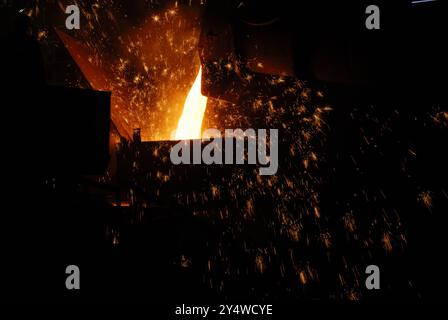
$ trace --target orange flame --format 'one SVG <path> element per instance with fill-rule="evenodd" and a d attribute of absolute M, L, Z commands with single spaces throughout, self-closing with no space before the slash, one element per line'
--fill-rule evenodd
<path fill-rule="evenodd" d="M 207 102 L 207 97 L 203 96 L 201 92 L 201 88 L 202 68 L 200 68 L 195 80 L 186 99 L 181 117 L 180 117 L 175 135 L 175 140 L 201 139 L 201 128 Z"/>

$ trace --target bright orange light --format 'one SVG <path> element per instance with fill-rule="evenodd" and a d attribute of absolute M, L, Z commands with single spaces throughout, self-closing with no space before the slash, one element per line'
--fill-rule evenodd
<path fill-rule="evenodd" d="M 175 140 L 201 139 L 201 128 L 207 102 L 207 97 L 203 96 L 201 92 L 201 86 L 202 68 L 200 68 L 197 76 L 192 86 L 184 104 L 183 112 L 179 120 L 177 128 L 175 135 Z"/>

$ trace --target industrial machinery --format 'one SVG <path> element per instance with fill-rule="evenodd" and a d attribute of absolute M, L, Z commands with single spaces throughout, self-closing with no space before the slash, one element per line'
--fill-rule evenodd
<path fill-rule="evenodd" d="M 448 72 L 447 51 L 445 44 L 446 16 L 443 1 L 358 1 L 354 2 L 336 1 L 271 1 L 267 0 L 225 1 L 209 0 L 205 10 L 199 47 L 203 70 L 203 93 L 208 96 L 236 102 L 245 99 L 250 91 L 266 87 L 266 75 L 279 75 L 327 85 L 374 91 L 375 96 L 392 94 L 403 95 L 411 91 L 413 96 L 435 99 L 442 96 L 443 84 L 437 79 L 442 79 Z M 373 4 L 378 9 L 379 29 L 367 29 L 366 22 L 371 13 L 367 8 Z"/>

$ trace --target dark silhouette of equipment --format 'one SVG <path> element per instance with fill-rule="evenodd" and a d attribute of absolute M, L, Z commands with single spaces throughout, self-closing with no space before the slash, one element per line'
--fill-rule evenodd
<path fill-rule="evenodd" d="M 14 167 L 18 170 L 46 175 L 58 175 L 103 174 L 107 166 L 109 159 L 110 97 L 110 93 L 87 90 L 52 87 L 48 86 L 37 89 L 21 88 L 15 88 L 7 93 L 8 98 L 3 104 L 2 109 L 3 117 L 8 121 L 2 125 L 3 137 L 7 139 Z"/>
<path fill-rule="evenodd" d="M 5 149 L 10 153 L 6 160 L 15 171 L 29 173 L 40 176 L 52 176 L 56 175 L 71 176 L 82 174 L 101 174 L 107 168 L 109 157 L 110 93 L 46 86 L 43 60 L 39 44 L 32 34 L 32 25 L 29 17 L 6 6 L 0 10 L 1 21 L 0 40 L 2 47 L 0 55 L 1 73 L 2 125 L 2 135 L 6 144 Z"/>
<path fill-rule="evenodd" d="M 2 229 L 0 235 L 1 249 L 4 259 L 0 270 L 7 278 L 1 291 L 12 296 L 20 295 L 38 296 L 49 292 L 58 293 L 60 288 L 59 270 L 64 271 L 70 256 L 79 261 L 81 254 L 89 256 L 89 248 L 103 244 L 101 236 L 105 233 L 105 218 L 112 211 L 110 205 L 100 197 L 91 196 L 85 189 L 94 188 L 110 193 L 114 192 L 94 180 L 90 182 L 87 175 L 104 175 L 109 163 L 110 101 L 111 93 L 89 90 L 49 86 L 45 84 L 44 65 L 38 42 L 32 37 L 30 18 L 9 8 L 2 8 L 0 12 L 1 17 L 0 40 L 2 47 L 0 58 L 1 71 L 0 80 L 2 155 L 3 184 L 2 197 L 8 201 L 9 212 L 2 216 Z M 28 266 L 32 266 L 38 279 L 31 289 L 28 285 L 31 280 L 24 270 Z"/>
<path fill-rule="evenodd" d="M 356 3 L 339 1 L 276 1 L 262 0 L 234 1 L 211 0 L 207 2 L 199 46 L 204 78 L 202 91 L 205 95 L 234 102 L 245 101 L 250 93 L 269 86 L 270 75 L 280 75 L 327 85 L 344 87 L 355 90 L 371 90 L 376 95 L 401 95 L 409 93 L 420 98 L 438 99 L 443 96 L 444 89 L 442 80 L 448 72 L 447 49 L 443 40 L 446 36 L 446 13 L 444 1 L 417 3 L 405 0 L 391 1 L 356 1 Z M 370 5 L 377 5 L 380 10 L 380 30 L 369 30 L 366 26 L 366 8 Z"/>
<path fill-rule="evenodd" d="M 8 8 L 1 10 L 2 22 L 2 28 L 0 40 L 2 44 L 2 48 L 0 55 L 0 62 L 2 71 L 1 78 L 1 82 L 2 86 L 10 87 L 19 86 L 25 87 L 36 86 L 42 86 L 45 82 L 45 76 L 43 59 L 38 42 L 32 35 L 32 26 L 30 18 L 24 14 L 16 12 Z"/>

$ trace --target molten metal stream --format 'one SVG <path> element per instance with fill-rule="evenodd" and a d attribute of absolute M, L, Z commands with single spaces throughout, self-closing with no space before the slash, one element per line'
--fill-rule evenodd
<path fill-rule="evenodd" d="M 186 99 L 181 117 L 180 117 L 175 135 L 175 140 L 201 139 L 201 128 L 204 115 L 207 103 L 207 97 L 203 96 L 201 92 L 201 88 L 202 68 L 200 68 L 193 85 Z"/>

